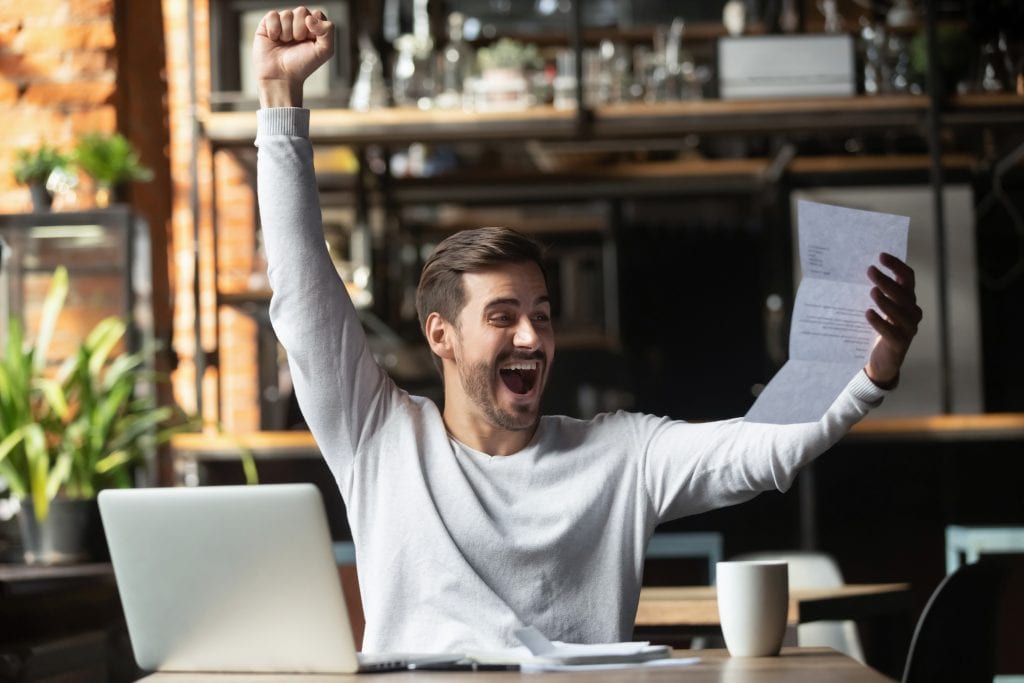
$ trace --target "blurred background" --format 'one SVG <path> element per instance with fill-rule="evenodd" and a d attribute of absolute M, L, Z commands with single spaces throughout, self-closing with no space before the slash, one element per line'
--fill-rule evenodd
<path fill-rule="evenodd" d="M 336 26 L 337 55 L 306 84 L 327 245 L 364 321 L 376 357 L 403 388 L 440 400 L 441 386 L 417 327 L 413 299 L 420 267 L 435 244 L 456 229 L 503 224 L 531 233 L 546 245 L 559 349 L 545 411 L 582 417 L 620 408 L 701 421 L 742 415 L 787 357 L 789 317 L 799 275 L 795 257 L 796 202 L 802 199 L 911 216 L 909 255 L 925 317 L 897 392 L 861 427 L 801 475 L 793 491 L 673 523 L 668 530 L 720 532 L 727 555 L 777 548 L 817 549 L 836 556 L 848 581 L 911 581 L 918 611 L 944 572 L 947 525 L 1024 526 L 1024 166 L 1024 6 L 1017 0 L 714 0 L 330 0 L 308 6 L 325 11 Z M 0 338 L 9 338 L 9 318 L 23 320 L 30 336 L 37 332 L 55 267 L 67 265 L 71 286 L 49 354 L 56 364 L 107 314 L 128 320 L 125 349 L 152 349 L 149 366 L 170 379 L 151 388 L 160 403 L 176 406 L 206 427 L 153 450 L 134 476 L 144 485 L 240 482 L 239 444 L 254 453 L 262 481 L 313 480 L 323 485 L 337 539 L 348 538 L 343 506 L 293 398 L 286 360 L 269 325 L 266 266 L 255 199 L 255 89 L 248 60 L 253 30 L 273 2 L 262 0 L 0 0 Z M 701 564 L 652 562 L 651 582 L 706 581 Z M 1008 647 L 1003 670 L 1024 673 Z"/>

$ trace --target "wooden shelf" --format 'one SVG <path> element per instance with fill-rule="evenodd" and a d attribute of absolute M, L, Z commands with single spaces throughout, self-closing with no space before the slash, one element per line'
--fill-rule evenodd
<path fill-rule="evenodd" d="M 590 133 L 597 138 L 642 137 L 704 133 L 763 133 L 791 131 L 918 129 L 924 125 L 929 99 L 922 95 L 886 95 L 843 98 L 783 98 L 767 100 L 707 100 L 658 103 L 635 103 L 600 106 L 594 109 Z M 311 113 L 311 136 L 316 143 L 348 144 L 434 142 L 478 140 L 575 139 L 577 135 L 576 110 L 563 110 L 539 105 L 522 111 L 490 112 L 388 108 L 363 113 L 346 109 L 318 109 Z M 1016 125 L 1024 116 L 1024 96 L 1011 94 L 961 95 L 948 100 L 942 119 L 949 125 Z M 252 145 L 255 136 L 256 117 L 254 112 L 209 112 L 201 121 L 206 136 L 217 145 Z"/>
<path fill-rule="evenodd" d="M 200 460 L 238 460 L 240 446 L 249 449 L 255 458 L 319 458 L 319 448 L 309 431 L 264 431 L 247 433 L 186 433 L 174 435 L 171 441 L 171 450 L 175 458 L 182 457 Z"/>
<path fill-rule="evenodd" d="M 269 305 L 272 295 L 272 291 L 268 288 L 266 289 L 258 289 L 243 291 L 223 291 L 219 292 L 218 297 L 219 304 L 234 306 L 243 306 L 249 304 Z"/>
<path fill-rule="evenodd" d="M 645 104 L 641 103 L 611 105 L 595 109 L 593 132 L 596 137 L 613 137 L 656 133 L 660 135 L 699 133 L 766 133 L 782 131 L 801 131 L 905 128 L 912 129 L 922 124 L 928 105 L 927 97 L 911 95 L 895 95 L 874 97 L 784 98 L 765 100 L 704 100 Z"/>
<path fill-rule="evenodd" d="M 942 115 L 942 120 L 945 125 L 962 126 L 990 125 L 1019 127 L 1024 119 L 1024 95 L 1005 93 L 964 94 L 952 98 L 947 102 Z"/>
<path fill-rule="evenodd" d="M 1003 440 L 1024 440 L 1024 413 L 993 413 L 985 414 L 937 415 L 900 418 L 868 418 L 855 426 L 847 439 L 859 441 L 874 440 L 938 441 Z M 189 433 L 175 435 L 170 443 L 174 454 L 207 459 L 237 459 L 239 444 L 249 448 L 256 457 L 318 457 L 319 450 L 311 434 L 305 431 L 270 432 L 270 431 L 239 434 L 216 434 Z"/>
<path fill-rule="evenodd" d="M 491 204 L 506 202 L 557 200 L 604 199 L 609 197 L 670 195 L 748 191 L 758 185 L 769 164 L 767 159 L 735 159 L 713 160 L 696 159 L 680 161 L 633 163 L 613 163 L 575 167 L 549 173 L 488 171 L 477 169 L 430 178 L 396 180 L 390 187 L 390 196 L 400 204 L 460 202 L 485 202 Z"/>
<path fill-rule="evenodd" d="M 448 142 L 470 140 L 545 138 L 571 138 L 575 132 L 575 112 L 570 110 L 556 110 L 550 107 L 535 107 L 523 111 L 507 112 L 475 112 L 456 110 L 420 110 L 413 108 L 387 108 L 364 112 L 342 109 L 316 109 L 311 112 L 310 133 L 314 143 L 358 144 L 375 143 Z M 206 136 L 214 143 L 222 145 L 252 145 L 256 130 L 256 114 L 251 112 L 211 112 L 202 122 Z"/>
<path fill-rule="evenodd" d="M 990 413 L 986 414 L 955 414 L 897 418 L 867 418 L 852 429 L 848 439 L 858 441 L 881 441 L 886 440 L 929 441 L 1014 440 L 1024 440 L 1024 413 Z"/>
<path fill-rule="evenodd" d="M 794 158 L 787 168 L 788 172 L 796 176 L 838 174 L 890 172 L 888 173 L 917 172 L 927 173 L 930 167 L 929 155 L 894 154 L 888 155 L 805 156 Z M 947 170 L 971 170 L 978 161 L 972 154 L 947 154 L 942 157 L 943 167 Z"/>
<path fill-rule="evenodd" d="M 772 170 L 772 161 L 766 158 L 722 159 L 693 158 L 669 161 L 596 163 L 540 173 L 535 172 L 470 169 L 427 178 L 394 179 L 389 186 L 388 198 L 400 205 L 463 202 L 498 204 L 505 202 L 605 199 L 612 197 L 640 197 L 751 192 L 765 185 Z M 927 155 L 860 155 L 795 157 L 783 171 L 796 178 L 832 175 L 928 173 L 930 161 Z M 948 170 L 971 170 L 976 163 L 976 158 L 965 154 L 943 155 L 944 168 Z"/>

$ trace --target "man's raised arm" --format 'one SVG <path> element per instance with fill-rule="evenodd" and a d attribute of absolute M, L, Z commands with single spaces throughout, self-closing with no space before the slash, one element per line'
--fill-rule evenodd
<path fill-rule="evenodd" d="M 326 250 L 309 131 L 309 111 L 301 108 L 303 81 L 332 56 L 333 26 L 324 15 L 314 16 L 301 6 L 293 10 L 267 12 L 254 36 L 253 59 L 262 107 L 258 114 L 257 190 L 262 229 L 268 257 L 268 275 L 273 293 L 269 314 L 276 334 L 287 352 L 293 383 L 303 414 L 337 480 L 343 495 L 347 495 L 353 460 L 363 434 L 374 425 L 384 401 L 378 400 L 391 384 L 372 358 L 360 320 Z"/>

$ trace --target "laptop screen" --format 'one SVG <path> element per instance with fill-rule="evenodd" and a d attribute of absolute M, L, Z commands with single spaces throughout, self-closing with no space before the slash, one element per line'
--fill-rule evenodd
<path fill-rule="evenodd" d="M 320 493 L 311 483 L 278 485 L 110 490 L 99 493 L 99 504 L 133 650 L 139 666 L 146 670 L 179 671 L 347 672 L 357 671 L 357 658 Z"/>

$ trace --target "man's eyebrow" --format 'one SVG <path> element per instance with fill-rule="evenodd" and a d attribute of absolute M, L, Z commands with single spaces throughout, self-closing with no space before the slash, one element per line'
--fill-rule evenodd
<path fill-rule="evenodd" d="M 503 306 L 507 305 L 512 306 L 519 306 L 520 302 L 519 299 L 512 297 L 508 297 L 504 298 L 496 298 L 489 301 L 485 304 L 484 308 L 487 309 L 499 306 Z"/>
<path fill-rule="evenodd" d="M 489 301 L 485 304 L 484 309 L 489 309 L 495 307 L 507 305 L 512 306 L 520 306 L 521 304 L 520 300 L 514 297 L 506 297 L 504 298 L 496 298 Z M 537 298 L 534 303 L 534 306 L 545 304 L 550 304 L 551 299 L 549 295 L 545 294 Z"/>

